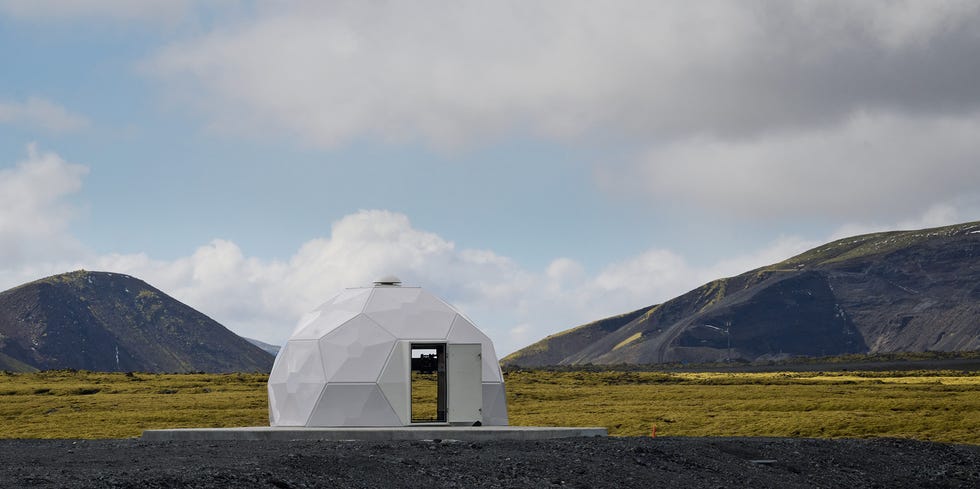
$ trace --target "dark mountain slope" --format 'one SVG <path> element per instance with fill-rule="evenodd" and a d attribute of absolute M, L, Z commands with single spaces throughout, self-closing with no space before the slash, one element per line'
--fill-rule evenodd
<path fill-rule="evenodd" d="M 72 368 L 97 371 L 204 372 L 270 371 L 273 359 L 271 355 L 236 335 L 205 315 L 170 297 L 142 281 L 126 275 L 102 272 L 77 271 L 45 278 L 0 293 L 0 369 L 17 371 Z"/>
<path fill-rule="evenodd" d="M 607 337 L 614 332 L 650 311 L 655 305 L 628 313 L 603 319 L 574 328 L 548 337 L 522 350 L 540 360 L 542 365 L 559 364 L 563 360 L 570 357 L 587 348 L 595 342 Z"/>
<path fill-rule="evenodd" d="M 504 363 L 518 365 L 649 363 L 684 361 L 715 361 L 729 358 L 753 360 L 790 356 L 915 351 L 960 351 L 980 349 L 980 222 L 933 229 L 870 234 L 834 241 L 780 263 L 709 283 L 661 305 L 645 309 L 644 313 L 614 328 L 598 330 L 579 348 L 555 347 L 551 344 L 574 344 L 564 338 L 589 325 L 551 336 L 503 359 Z"/>

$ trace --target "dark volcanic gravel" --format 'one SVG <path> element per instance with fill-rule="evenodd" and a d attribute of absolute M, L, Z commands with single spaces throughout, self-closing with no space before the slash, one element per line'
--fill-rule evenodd
<path fill-rule="evenodd" d="M 0 440 L 0 483 L 1 487 L 82 488 L 216 488 L 239 487 L 297 488 L 312 487 L 494 487 L 674 487 L 707 488 L 738 487 L 767 488 L 818 487 L 869 488 L 980 487 L 980 447 L 950 445 L 892 439 L 852 440 L 709 438 L 600 438 L 526 442 L 460 442 L 456 441 L 390 442 L 147 442 L 136 440 Z"/>

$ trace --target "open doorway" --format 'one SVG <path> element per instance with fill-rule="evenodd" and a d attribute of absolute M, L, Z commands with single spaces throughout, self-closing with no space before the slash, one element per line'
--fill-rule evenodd
<path fill-rule="evenodd" d="M 446 370 L 447 360 L 445 343 L 411 343 L 411 419 L 412 423 L 446 422 L 447 418 L 447 379 Z"/>

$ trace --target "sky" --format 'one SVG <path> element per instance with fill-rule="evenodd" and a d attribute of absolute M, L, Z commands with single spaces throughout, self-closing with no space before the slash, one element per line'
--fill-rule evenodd
<path fill-rule="evenodd" d="M 980 220 L 980 3 L 970 0 L 682 1 L 384 1 L 0 0 L 0 290 L 53 274 L 84 268 L 135 275 L 217 320 L 240 335 L 281 345 L 302 315 L 339 292 L 391 274 L 431 291 L 468 315 L 505 354 L 572 326 L 668 300 L 708 281 L 785 259 L 832 239 L 878 230 L 913 229 Z"/>

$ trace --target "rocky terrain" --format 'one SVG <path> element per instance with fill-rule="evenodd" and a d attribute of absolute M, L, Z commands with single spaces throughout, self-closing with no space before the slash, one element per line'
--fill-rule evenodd
<path fill-rule="evenodd" d="M 682 487 L 693 488 L 747 487 L 762 488 L 980 488 L 980 447 L 947 445 L 896 439 L 854 440 L 690 438 L 597 438 L 526 442 L 464 442 L 452 441 L 396 442 L 146 442 L 135 440 L 0 440 L 0 480 L 6 488 L 225 488 L 229 487 L 284 488 L 341 487 L 350 488 L 406 487 L 417 488 L 525 488 L 529 487 L 616 488 Z"/>
<path fill-rule="evenodd" d="M 590 323 L 546 338 L 503 359 L 503 363 L 528 367 L 553 365 L 690 362 L 781 359 L 794 356 L 823 356 L 853 353 L 866 353 L 980 350 L 980 221 L 935 229 L 878 233 L 837 240 L 782 262 L 709 283 L 665 303 Z"/>
<path fill-rule="evenodd" d="M 0 370 L 29 371 L 52 369 L 71 369 L 101 371 L 185 372 L 269 372 L 275 357 L 233 333 L 212 319 L 140 280 L 126 275 L 102 272 L 78 271 L 45 278 L 0 293 Z"/>

